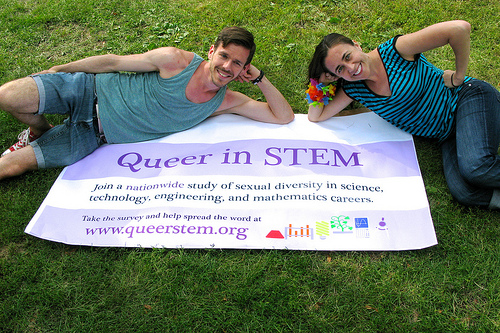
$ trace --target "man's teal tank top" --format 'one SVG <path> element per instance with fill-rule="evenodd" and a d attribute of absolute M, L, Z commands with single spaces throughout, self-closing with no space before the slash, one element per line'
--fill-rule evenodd
<path fill-rule="evenodd" d="M 201 104 L 193 103 L 187 99 L 185 93 L 187 85 L 193 74 L 203 60 L 199 55 L 195 54 L 193 60 L 182 72 L 170 78 L 165 79 L 159 76 L 159 72 L 135 73 L 105 73 L 96 75 L 96 90 L 98 101 L 99 115 L 105 136 L 108 143 L 125 143 L 145 141 L 162 137 L 191 128 L 204 120 L 217 110 L 225 97 L 226 87 L 221 88 L 211 100 Z"/>

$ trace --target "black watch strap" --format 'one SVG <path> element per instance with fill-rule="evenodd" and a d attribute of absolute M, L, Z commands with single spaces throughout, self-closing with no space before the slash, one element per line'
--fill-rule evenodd
<path fill-rule="evenodd" d="M 254 85 L 257 84 L 262 81 L 263 78 L 265 74 L 264 75 L 264 71 L 261 70 L 259 76 L 255 79 L 251 81 Z"/>

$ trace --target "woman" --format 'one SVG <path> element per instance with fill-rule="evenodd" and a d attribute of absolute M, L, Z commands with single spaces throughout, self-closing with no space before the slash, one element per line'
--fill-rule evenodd
<path fill-rule="evenodd" d="M 309 67 L 309 77 L 313 84 L 338 81 L 336 94 L 328 100 L 311 103 L 309 109 L 309 120 L 316 122 L 326 120 L 341 111 L 355 99 L 392 124 L 412 134 L 437 139 L 441 143 L 445 176 L 452 195 L 462 204 L 482 206 L 496 209 L 500 209 L 500 159 L 498 152 L 500 141 L 500 93 L 488 83 L 466 76 L 470 47 L 470 23 L 463 21 L 450 21 L 436 24 L 410 34 L 394 37 L 369 53 L 364 53 L 358 44 L 342 35 L 332 34 L 325 37 L 317 47 Z M 438 69 L 427 61 L 422 52 L 450 44 L 455 54 L 455 71 Z"/>

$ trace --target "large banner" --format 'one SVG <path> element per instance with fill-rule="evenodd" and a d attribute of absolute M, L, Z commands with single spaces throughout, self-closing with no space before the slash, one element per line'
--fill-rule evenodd
<path fill-rule="evenodd" d="M 104 146 L 79 162 L 64 169 L 26 229 L 27 233 L 48 240 L 76 245 L 134 247 L 330 250 L 403 250 L 424 248 L 437 244 L 427 199 L 416 156 L 412 137 L 370 112 L 351 116 L 337 117 L 321 123 L 310 123 L 305 115 L 297 115 L 295 120 L 287 125 L 264 124 L 234 115 L 225 115 L 211 118 L 192 129 L 150 142 Z"/>

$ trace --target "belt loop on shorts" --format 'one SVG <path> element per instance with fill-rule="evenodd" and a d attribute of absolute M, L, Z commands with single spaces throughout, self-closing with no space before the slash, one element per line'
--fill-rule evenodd
<path fill-rule="evenodd" d="M 98 107 L 97 96 L 94 101 L 93 114 L 94 124 L 94 128 L 98 138 L 100 139 L 101 143 L 102 144 L 107 143 L 103 130 L 101 122 L 99 116 L 99 109 Z"/>
<path fill-rule="evenodd" d="M 107 143 L 103 130 L 101 122 L 99 116 L 98 101 L 97 94 L 96 81 L 97 77 L 95 73 L 94 76 L 94 99 L 93 110 L 94 128 L 98 138 L 100 139 L 100 143 L 102 144 Z"/>

